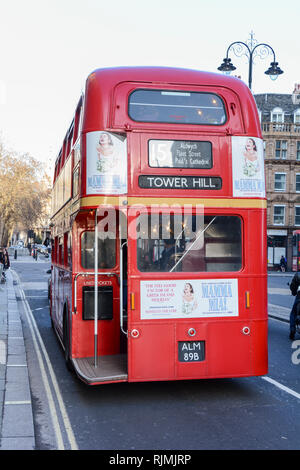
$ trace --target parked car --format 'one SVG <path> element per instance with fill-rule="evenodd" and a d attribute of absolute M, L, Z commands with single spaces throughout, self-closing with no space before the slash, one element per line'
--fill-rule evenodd
<path fill-rule="evenodd" d="M 42 254 L 44 254 L 48 253 L 47 247 L 46 246 L 42 244 L 38 244 L 37 247 L 37 251 Z"/>

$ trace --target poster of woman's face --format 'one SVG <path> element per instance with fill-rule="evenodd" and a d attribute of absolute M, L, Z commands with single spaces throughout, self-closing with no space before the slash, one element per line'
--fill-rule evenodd
<path fill-rule="evenodd" d="M 265 197 L 265 184 L 264 167 L 263 144 L 262 139 L 255 137 L 234 136 L 232 139 L 232 168 L 233 190 L 233 197 Z"/>
<path fill-rule="evenodd" d="M 103 131 L 87 132 L 86 139 L 86 158 L 87 162 L 86 189 L 86 194 L 125 194 L 127 191 L 127 153 L 126 138 L 122 136 Z"/>

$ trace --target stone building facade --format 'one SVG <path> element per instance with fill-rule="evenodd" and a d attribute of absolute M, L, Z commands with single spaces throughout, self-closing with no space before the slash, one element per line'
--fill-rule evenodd
<path fill-rule="evenodd" d="M 282 254 L 286 257 L 289 271 L 292 269 L 292 235 L 294 230 L 300 230 L 300 84 L 296 84 L 292 94 L 257 94 L 255 97 L 261 121 L 264 148 L 266 183 L 266 191 L 268 204 L 267 215 L 268 245 L 268 269 L 276 269 L 279 263 Z"/>

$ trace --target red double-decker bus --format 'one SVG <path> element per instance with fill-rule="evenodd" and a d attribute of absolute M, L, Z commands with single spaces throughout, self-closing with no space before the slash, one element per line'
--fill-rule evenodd
<path fill-rule="evenodd" d="M 251 92 L 241 80 L 211 73 L 173 68 L 138 68 L 97 69 L 87 78 L 84 96 L 80 100 L 56 162 L 53 188 L 51 304 L 51 322 L 64 348 L 66 362 L 87 385 L 127 381 L 155 381 L 262 375 L 267 372 L 267 317 L 266 204 L 262 137 L 256 106 Z"/>

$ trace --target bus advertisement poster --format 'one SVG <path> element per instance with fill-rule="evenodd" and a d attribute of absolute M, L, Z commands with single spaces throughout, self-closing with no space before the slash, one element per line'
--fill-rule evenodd
<path fill-rule="evenodd" d="M 86 133 L 86 194 L 127 194 L 127 145 L 126 138 L 120 135 L 99 131 Z"/>
<path fill-rule="evenodd" d="M 261 138 L 234 136 L 232 139 L 232 164 L 233 186 L 233 197 L 265 197 L 264 157 L 263 154 L 263 142 Z"/>
<path fill-rule="evenodd" d="M 172 280 L 150 281 L 141 281 L 141 319 L 185 318 L 217 317 L 238 316 L 238 283 L 237 279 L 219 279 L 215 280 L 201 279 L 194 279 L 192 280 Z"/>

